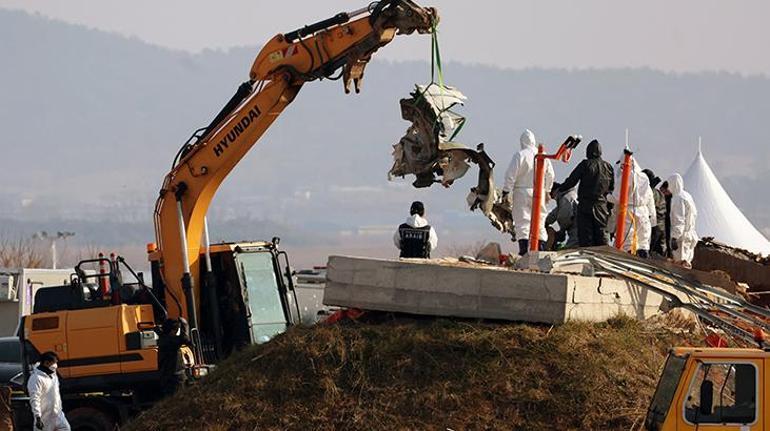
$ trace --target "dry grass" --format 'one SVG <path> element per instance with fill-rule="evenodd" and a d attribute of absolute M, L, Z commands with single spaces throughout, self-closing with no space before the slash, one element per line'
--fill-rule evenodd
<path fill-rule="evenodd" d="M 553 328 L 520 324 L 474 324 L 444 320 L 425 322 L 395 322 L 377 325 L 354 324 L 293 329 L 265 345 L 253 347 L 233 357 L 199 385 L 187 389 L 140 416 L 128 429 L 137 430 L 186 429 L 229 430 L 386 429 L 390 430 L 501 429 L 533 430 L 578 429 L 627 430 L 641 423 L 667 349 L 687 341 L 659 325 L 645 324 L 619 317 L 602 324 L 572 323 Z"/>

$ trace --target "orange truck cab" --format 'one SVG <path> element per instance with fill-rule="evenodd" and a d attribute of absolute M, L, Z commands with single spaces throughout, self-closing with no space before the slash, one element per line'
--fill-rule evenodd
<path fill-rule="evenodd" d="M 722 431 L 751 431 L 770 430 L 770 410 L 766 396 L 770 396 L 770 382 L 767 377 L 770 364 L 770 352 L 760 349 L 698 348 L 675 348 L 669 354 L 645 420 L 645 428 L 652 431 L 693 431 L 697 430 Z"/>

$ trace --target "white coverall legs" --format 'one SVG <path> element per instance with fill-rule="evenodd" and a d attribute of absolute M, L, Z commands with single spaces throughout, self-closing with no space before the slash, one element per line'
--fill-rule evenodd
<path fill-rule="evenodd" d="M 57 416 L 47 416 L 41 417 L 44 425 L 43 431 L 71 431 L 71 428 L 63 412 L 59 412 Z"/>
<path fill-rule="evenodd" d="M 678 237 L 678 249 L 672 251 L 673 258 L 675 262 L 684 263 L 690 266 L 694 257 L 694 251 L 698 241 L 697 237 L 694 238 L 689 236 Z"/>
<path fill-rule="evenodd" d="M 525 189 L 514 189 L 512 193 L 512 218 L 514 222 L 514 230 L 517 240 L 529 239 L 532 215 L 533 201 L 533 188 Z M 539 238 L 544 242 L 547 238 L 547 231 L 545 225 L 545 219 L 548 213 L 546 206 L 545 196 L 541 203 L 541 216 L 539 222 Z"/>
<path fill-rule="evenodd" d="M 649 246 L 651 238 L 652 227 L 649 214 L 646 208 L 633 206 L 627 206 L 623 250 L 627 252 L 631 251 L 635 245 L 637 250 L 649 250 Z M 612 232 L 614 235 L 617 225 L 617 205 L 613 209 L 613 215 Z"/>

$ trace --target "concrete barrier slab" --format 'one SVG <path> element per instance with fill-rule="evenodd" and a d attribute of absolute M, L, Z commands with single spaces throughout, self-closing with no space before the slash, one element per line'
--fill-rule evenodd
<path fill-rule="evenodd" d="M 338 256 L 330 256 L 327 266 L 327 278 L 323 301 L 325 305 L 425 315 L 492 319 L 557 324 L 572 320 L 599 321 L 621 314 L 641 319 L 657 314 L 664 300 L 660 295 L 634 284 L 610 278 L 563 274 L 554 274 L 465 265 L 452 266 L 431 261 L 393 260 Z"/>

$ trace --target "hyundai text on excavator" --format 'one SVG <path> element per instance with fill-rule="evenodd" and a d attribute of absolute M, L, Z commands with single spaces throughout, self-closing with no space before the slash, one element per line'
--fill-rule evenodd
<path fill-rule="evenodd" d="M 152 276 L 152 288 L 120 258 L 101 258 L 79 263 L 69 285 L 44 289 L 36 295 L 34 313 L 21 319 L 20 334 L 24 362 L 30 364 L 44 351 L 54 351 L 59 355 L 64 407 L 74 429 L 112 429 L 138 409 L 156 400 L 159 380 L 157 334 L 164 320 L 182 318 L 189 322 L 192 347 L 183 354 L 190 374 L 194 377 L 208 373 L 209 366 L 244 344 L 263 342 L 299 320 L 289 267 L 287 255 L 277 249 L 278 241 L 238 244 L 209 245 L 206 224 L 206 212 L 220 184 L 295 97 L 307 81 L 343 78 L 345 92 L 360 91 L 365 67 L 376 50 L 392 41 L 396 34 L 429 33 L 439 20 L 435 9 L 421 7 L 409 0 L 384 0 L 271 38 L 256 57 L 247 80 L 206 128 L 198 129 L 179 150 L 161 188 L 154 214 L 156 242 L 147 246 Z M 130 272 L 136 281 L 128 284 L 122 281 L 123 270 Z M 90 264 L 99 270 L 85 271 Z"/>

